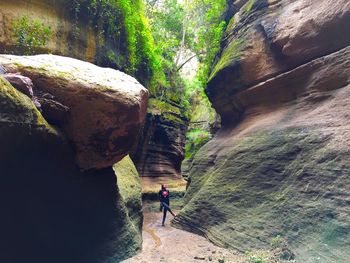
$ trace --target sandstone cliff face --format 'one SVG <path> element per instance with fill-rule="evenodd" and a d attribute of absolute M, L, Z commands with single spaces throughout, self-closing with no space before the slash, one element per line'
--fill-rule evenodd
<path fill-rule="evenodd" d="M 137 148 L 134 150 L 133 159 L 140 175 L 147 177 L 181 177 L 181 163 L 184 158 L 185 134 L 187 120 L 184 115 L 182 108 L 174 103 L 160 101 L 156 99 L 150 99 L 149 107 L 144 129 Z"/>
<path fill-rule="evenodd" d="M 4 216 L 0 218 L 0 226 L 2 234 L 0 253 L 1 262 L 118 262 L 136 253 L 141 247 L 141 238 L 140 225 L 142 221 L 140 186 L 135 169 L 128 160 L 123 160 L 113 172 L 112 165 L 127 154 L 136 139 L 146 112 L 147 92 L 134 78 L 110 69 L 102 69 L 85 62 L 53 56 L 25 57 L 1 56 L 1 64 L 9 71 L 13 70 L 33 79 L 33 95 L 55 102 L 68 108 L 64 121 L 58 120 L 52 126 L 44 119 L 45 109 L 40 113 L 29 97 L 16 90 L 0 74 L 0 175 L 3 189 L 0 193 Z M 71 67 L 70 75 L 60 67 L 60 61 Z M 106 78 L 107 73 L 109 79 L 114 80 L 112 85 Z M 127 139 L 128 143 L 118 143 Z"/>
<path fill-rule="evenodd" d="M 0 52 L 3 53 L 15 52 L 17 43 L 13 33 L 13 23 L 19 18 L 23 16 L 27 16 L 31 19 L 37 19 L 41 21 L 51 28 L 52 32 L 52 36 L 45 47 L 39 48 L 36 53 L 46 53 L 51 52 L 55 54 L 74 57 L 92 62 L 96 61 L 101 54 L 97 54 L 97 42 L 96 35 L 93 28 L 85 21 L 78 20 L 77 24 L 75 20 L 73 6 L 68 4 L 71 1 L 61 0 L 57 1 L 53 0 L 47 0 L 43 1 L 39 0 L 32 1 L 13 0 L 9 1 L 0 1 Z M 78 26 L 82 32 L 78 36 L 74 36 L 74 29 Z"/>
<path fill-rule="evenodd" d="M 224 48 L 214 68 L 206 91 L 215 108 L 221 116 L 224 126 L 213 139 L 198 152 L 190 172 L 190 183 L 186 198 L 187 204 L 176 220 L 175 225 L 203 234 L 217 244 L 243 251 L 259 248 L 268 248 L 273 237 L 280 235 L 289 242 L 298 262 L 348 262 L 350 245 L 349 171 L 350 163 L 349 125 L 350 93 L 350 36 L 344 33 L 350 22 L 350 5 L 348 1 L 263 1 L 255 0 L 242 5 L 230 23 L 223 44 Z"/>
<path fill-rule="evenodd" d="M 347 46 L 350 41 L 350 36 L 343 33 L 350 21 L 349 7 L 349 1 L 338 1 L 334 5 L 334 1 L 293 1 L 280 1 L 252 0 L 247 2 L 231 20 L 229 24 L 223 45 L 221 56 L 212 71 L 206 92 L 214 107 L 221 116 L 224 122 L 231 124 L 238 120 L 244 111 L 245 107 L 240 100 L 236 99 L 236 94 L 270 78 L 297 67 L 311 60 L 331 53 Z"/>

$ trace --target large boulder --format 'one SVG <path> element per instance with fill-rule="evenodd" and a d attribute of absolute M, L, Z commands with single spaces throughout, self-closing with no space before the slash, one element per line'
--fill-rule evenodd
<path fill-rule="evenodd" d="M 228 27 L 222 53 L 213 69 L 206 91 L 215 108 L 222 117 L 223 127 L 196 155 L 189 174 L 189 187 L 185 199 L 186 205 L 175 220 L 177 226 L 202 234 L 217 244 L 242 251 L 271 248 L 270 243 L 276 241 L 276 237 L 286 240 L 296 256 L 297 262 L 349 262 L 350 236 L 349 176 L 350 158 L 349 130 L 350 88 L 350 46 L 349 35 L 344 34 L 349 23 L 349 1 L 267 1 L 251 0 L 242 5 Z"/>
<path fill-rule="evenodd" d="M 141 234 L 139 228 L 134 225 L 136 214 L 130 216 L 128 204 L 124 199 L 122 190 L 119 190 L 118 180 L 111 167 L 97 171 L 81 172 L 79 168 L 75 163 L 72 148 L 61 132 L 48 124 L 29 98 L 14 88 L 0 76 L 0 178 L 1 182 L 0 201 L 2 212 L 0 223 L 1 238 L 0 243 L 0 261 L 12 263 L 23 262 L 38 262 L 97 263 L 118 262 L 136 253 L 141 247 Z M 125 180 L 132 179 L 134 176 L 120 170 L 117 175 Z M 139 196 L 134 194 L 135 203 L 140 202 Z"/>
<path fill-rule="evenodd" d="M 10 73 L 19 72 L 33 81 L 37 94 L 47 93 L 52 95 L 56 101 L 69 108 L 69 113 L 66 121 L 62 124 L 62 128 L 74 146 L 79 167 L 85 170 L 89 169 L 110 167 L 125 156 L 135 143 L 139 132 L 142 127 L 147 108 L 148 91 L 133 78 L 119 71 L 107 68 L 102 68 L 86 62 L 70 58 L 51 55 L 41 55 L 24 57 L 8 55 L 0 55 L 0 64 Z"/>

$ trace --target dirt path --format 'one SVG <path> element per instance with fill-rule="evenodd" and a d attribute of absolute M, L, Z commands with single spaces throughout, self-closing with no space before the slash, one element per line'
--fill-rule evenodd
<path fill-rule="evenodd" d="M 202 237 L 194 234 L 171 227 L 170 222 L 172 216 L 168 214 L 165 227 L 161 227 L 161 218 L 162 214 L 158 212 L 145 212 L 144 215 L 143 240 L 143 249 L 141 253 L 128 260 L 123 261 L 123 263 L 156 263 L 160 262 L 173 263 L 198 263 L 202 262 L 237 263 L 245 262 L 243 258 L 237 255 L 235 255 L 224 249 L 215 246 Z"/>

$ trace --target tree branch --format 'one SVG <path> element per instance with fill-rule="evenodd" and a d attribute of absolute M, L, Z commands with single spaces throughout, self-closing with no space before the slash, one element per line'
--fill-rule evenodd
<path fill-rule="evenodd" d="M 189 58 L 176 69 L 177 72 L 186 64 L 192 59 L 197 56 L 203 54 L 203 52 L 202 52 L 198 54 L 195 54 Z"/>

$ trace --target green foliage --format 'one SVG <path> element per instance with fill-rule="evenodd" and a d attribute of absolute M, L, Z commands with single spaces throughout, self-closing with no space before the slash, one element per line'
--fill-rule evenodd
<path fill-rule="evenodd" d="M 249 263 L 264 263 L 263 258 L 259 256 L 254 254 L 251 252 L 247 252 L 246 255 L 248 257 Z"/>
<path fill-rule="evenodd" d="M 27 16 L 22 16 L 13 21 L 13 36 L 15 37 L 18 48 L 23 53 L 27 55 L 35 54 L 35 49 L 46 47 L 45 46 L 52 34 L 52 31 L 50 27 L 45 25 L 44 22 L 37 19 L 32 20 Z"/>
<path fill-rule="evenodd" d="M 249 2 L 245 4 L 245 5 L 242 9 L 242 13 L 244 14 L 248 14 L 251 10 L 256 2 L 256 0 L 250 0 Z"/>
<path fill-rule="evenodd" d="M 209 141 L 210 137 L 209 131 L 198 128 L 194 128 L 186 133 L 186 140 L 185 153 L 185 157 L 186 159 L 190 159 L 194 157 L 194 156 L 198 151 L 205 143 Z"/>
<path fill-rule="evenodd" d="M 162 68 L 161 58 L 156 49 L 145 13 L 143 2 L 142 0 L 74 0 L 71 4 L 71 9 L 76 20 L 76 28 L 73 32 L 73 37 L 78 37 L 80 33 L 78 22 L 83 20 L 86 15 L 90 18 L 90 22 L 97 32 L 99 48 L 105 55 L 103 64 L 120 69 L 134 76 L 146 86 L 150 89 L 151 93 L 154 93 L 158 85 L 167 85 L 167 81 Z M 105 43 L 107 38 L 110 43 Z"/>
<path fill-rule="evenodd" d="M 197 41 L 194 47 L 195 52 L 197 53 L 201 63 L 197 75 L 197 77 L 200 82 L 202 87 L 206 85 L 209 72 L 210 72 L 212 64 L 216 55 L 220 50 L 220 45 L 222 36 L 226 28 L 226 23 L 223 16 L 226 10 L 227 6 L 226 0 L 220 0 L 216 1 L 208 0 L 196 0 L 189 4 L 189 9 L 193 18 L 191 26 L 196 29 L 196 37 Z"/>
<path fill-rule="evenodd" d="M 151 72 L 150 74 L 155 86 L 157 81 L 161 81 L 163 84 L 166 82 L 164 74 L 162 70 L 161 60 L 160 56 L 156 52 L 156 48 L 151 33 L 147 19 L 144 14 L 144 8 L 142 0 L 138 0 L 134 1 L 130 0 L 120 0 L 118 3 L 123 13 L 129 52 L 130 72 L 136 72 L 142 70 L 145 66 L 149 65 Z M 154 80 L 155 76 L 157 80 Z"/>
<path fill-rule="evenodd" d="M 155 40 L 157 48 L 157 52 L 162 56 L 164 65 L 168 70 L 172 70 L 171 66 L 174 66 L 174 61 L 176 54 L 181 46 L 181 42 L 183 29 L 183 21 L 185 16 L 185 12 L 182 6 L 176 0 L 172 0 L 154 1 L 147 0 L 147 14 L 149 18 L 152 29 L 152 34 Z"/>
<path fill-rule="evenodd" d="M 278 236 L 273 237 L 271 241 L 271 244 L 272 248 L 275 248 L 273 249 L 281 247 L 284 243 L 285 242 L 283 238 L 279 235 L 276 235 Z"/>

